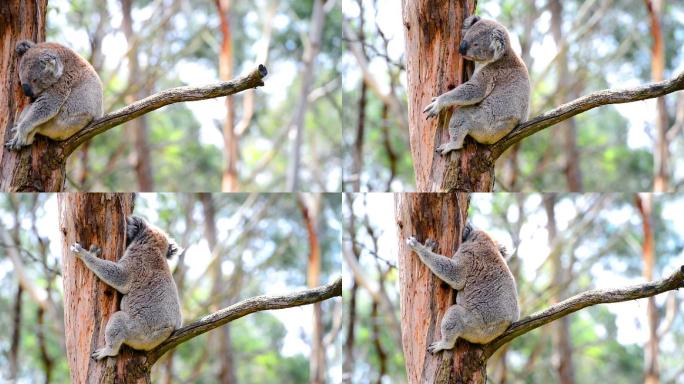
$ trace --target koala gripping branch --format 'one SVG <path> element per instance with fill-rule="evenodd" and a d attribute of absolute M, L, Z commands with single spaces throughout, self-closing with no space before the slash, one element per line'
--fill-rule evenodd
<path fill-rule="evenodd" d="M 234 320 L 255 312 L 266 310 L 280 309 L 311 304 L 329 299 L 336 296 L 342 296 L 342 280 L 340 276 L 330 284 L 316 288 L 284 295 L 275 295 L 271 296 L 265 295 L 247 299 L 208 315 L 175 331 L 168 339 L 154 349 L 148 352 L 147 363 L 151 366 L 165 353 L 182 343 Z"/>
<path fill-rule="evenodd" d="M 261 64 L 251 72 L 241 77 L 232 80 L 199 87 L 193 87 L 187 86 L 168 89 L 142 99 L 116 111 L 109 113 L 94 121 L 70 138 L 60 143 L 62 147 L 62 153 L 64 158 L 68 157 L 77 147 L 87 140 L 112 128 L 147 113 L 167 105 L 180 102 L 201 100 L 231 95 L 253 88 L 264 85 L 263 79 L 268 73 L 266 67 Z"/>
<path fill-rule="evenodd" d="M 546 309 L 526 317 L 512 324 L 503 334 L 483 347 L 485 354 L 488 358 L 499 348 L 513 339 L 541 326 L 589 306 L 605 303 L 621 302 L 653 296 L 668 291 L 684 287 L 684 264 L 679 269 L 664 279 L 621 288 L 609 289 L 594 289 L 576 295 Z"/>

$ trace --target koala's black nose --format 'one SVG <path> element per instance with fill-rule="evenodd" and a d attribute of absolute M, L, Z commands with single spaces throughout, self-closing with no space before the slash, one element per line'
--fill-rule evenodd
<path fill-rule="evenodd" d="M 459 48 L 459 53 L 463 55 L 465 55 L 467 51 L 468 45 L 466 41 L 462 41 Z"/>
<path fill-rule="evenodd" d="M 31 88 L 28 84 L 24 83 L 22 86 L 23 93 L 28 97 L 34 98 L 34 95 L 32 91 Z"/>

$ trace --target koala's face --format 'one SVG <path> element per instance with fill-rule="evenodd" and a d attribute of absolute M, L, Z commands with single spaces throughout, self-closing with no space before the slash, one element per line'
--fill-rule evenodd
<path fill-rule="evenodd" d="M 488 63 L 498 60 L 504 53 L 506 49 L 507 39 L 507 33 L 504 27 L 492 20 L 481 19 L 477 16 L 471 16 L 465 20 L 462 35 L 461 44 L 458 51 L 467 59 L 472 61 Z"/>
<path fill-rule="evenodd" d="M 57 82 L 62 75 L 63 71 L 63 64 L 59 57 L 49 49 L 35 47 L 25 52 L 22 57 L 19 66 L 19 74 L 23 91 L 25 95 L 33 99 L 33 100 Z"/>

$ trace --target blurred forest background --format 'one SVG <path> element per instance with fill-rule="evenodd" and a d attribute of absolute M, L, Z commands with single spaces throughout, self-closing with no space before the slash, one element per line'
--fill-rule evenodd
<path fill-rule="evenodd" d="M 111 0 L 79 1 L 51 0 L 48 5 L 48 41 L 60 42 L 74 49 L 92 63 L 104 83 L 104 109 L 107 113 L 164 89 L 185 85 L 201 85 L 234 78 L 255 68 L 258 63 L 265 64 L 270 74 L 264 79 L 265 86 L 229 97 L 167 106 L 100 135 L 80 148 L 67 167 L 67 190 L 96 191 L 339 191 L 341 187 L 341 84 L 338 67 L 341 54 L 341 6 L 336 0 L 256 0 L 251 2 L 220 0 Z"/>
<path fill-rule="evenodd" d="M 134 213 L 167 231 L 187 252 L 169 261 L 179 290 L 185 324 L 246 298 L 264 294 L 280 294 L 305 289 L 308 280 L 307 270 L 313 243 L 320 249 L 320 267 L 309 270 L 320 274 L 320 285 L 327 284 L 340 274 L 341 198 L 340 194 L 268 194 L 141 194 L 136 196 Z M 19 383 L 65 383 L 70 382 L 65 350 L 61 272 L 62 238 L 59 229 L 56 195 L 40 194 L 0 194 L 0 329 L 0 381 L 16 378 Z M 154 367 L 152 379 L 156 383 L 262 383 L 275 382 L 296 384 L 308 382 L 312 344 L 317 343 L 326 351 L 321 367 L 328 382 L 341 382 L 341 343 L 337 336 L 341 323 L 342 301 L 335 299 L 322 302 L 320 320 L 324 330 L 319 340 L 312 340 L 313 305 L 257 313 L 244 317 L 185 343 L 165 355 Z"/>
<path fill-rule="evenodd" d="M 477 15 L 498 20 L 510 30 L 515 51 L 520 53 L 530 72 L 532 91 L 530 118 L 581 96 L 601 89 L 631 87 L 668 78 L 684 70 L 684 3 L 658 0 L 592 0 L 584 1 L 536 0 L 526 1 L 504 0 L 482 0 L 477 2 Z M 537 133 L 509 149 L 496 164 L 496 191 L 651 191 L 684 190 L 684 141 L 681 134 L 684 121 L 684 97 L 681 91 L 663 98 L 597 108 Z M 404 38 L 400 2 L 377 0 L 343 0 L 343 35 L 346 46 L 341 67 L 344 80 L 343 96 L 345 107 L 344 154 L 344 191 L 408 191 L 416 189 L 408 140 Z"/>
<path fill-rule="evenodd" d="M 595 288 L 616 288 L 662 278 L 669 275 L 683 263 L 684 242 L 680 235 L 684 230 L 684 198 L 672 195 L 652 194 L 500 194 L 472 194 L 468 218 L 475 226 L 486 230 L 509 251 L 508 264 L 517 281 L 522 317 L 531 314 L 578 293 Z M 673 291 L 651 298 L 586 308 L 517 338 L 497 352 L 488 362 L 487 377 L 494 383 L 643 383 L 646 364 L 655 359 L 661 383 L 684 383 L 684 362 L 681 358 L 681 347 L 684 343 L 684 298 L 681 292 Z M 403 383 L 406 379 L 401 342 L 397 258 L 397 232 L 395 221 L 393 195 L 373 193 L 369 194 L 344 194 L 343 266 L 345 311 L 342 334 L 344 382 Z M 645 251 L 645 238 L 655 240 L 655 258 Z M 644 352 L 650 343 L 657 352 L 653 357 Z M 647 309 L 651 305 L 655 321 L 648 321 Z M 349 263 L 359 263 L 361 268 L 353 270 Z"/>

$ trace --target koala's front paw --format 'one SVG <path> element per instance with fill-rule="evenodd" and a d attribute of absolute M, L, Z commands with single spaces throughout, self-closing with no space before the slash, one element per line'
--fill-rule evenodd
<path fill-rule="evenodd" d="M 431 251 L 432 251 L 437 247 L 437 243 L 436 241 L 432 239 L 428 239 L 425 243 L 425 247 Z"/>
<path fill-rule="evenodd" d="M 452 151 L 461 149 L 463 145 L 458 145 L 457 143 L 453 142 L 448 142 L 450 143 L 442 144 L 435 150 L 443 156 L 447 154 Z"/>
<path fill-rule="evenodd" d="M 431 344 L 430 345 L 427 350 L 432 354 L 436 354 L 438 352 L 449 348 L 444 343 L 440 341 Z"/>
<path fill-rule="evenodd" d="M 420 246 L 420 244 L 415 237 L 411 236 L 409 237 L 408 237 L 406 241 L 407 245 L 412 248 L 415 249 L 419 246 Z"/>
<path fill-rule="evenodd" d="M 425 107 L 423 111 L 423 113 L 427 113 L 426 119 L 430 119 L 429 118 L 438 116 L 439 113 L 443 107 L 439 100 L 439 97 L 434 97 L 433 99 L 432 97 L 432 102 Z"/>
<path fill-rule="evenodd" d="M 75 243 L 71 245 L 70 250 L 78 256 L 82 255 L 87 252 L 79 243 Z"/>
<path fill-rule="evenodd" d="M 91 355 L 91 359 L 92 358 L 96 360 L 100 360 L 106 357 L 111 356 L 116 356 L 116 352 L 115 354 L 110 347 L 104 347 L 94 351 Z"/>
<path fill-rule="evenodd" d="M 28 145 L 19 139 L 20 138 L 15 137 L 6 143 L 5 146 L 6 147 L 11 151 L 19 151 L 23 146 Z"/>

